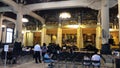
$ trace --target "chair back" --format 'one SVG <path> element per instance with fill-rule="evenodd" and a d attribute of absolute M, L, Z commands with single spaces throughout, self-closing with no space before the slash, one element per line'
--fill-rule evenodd
<path fill-rule="evenodd" d="M 89 66 L 90 64 L 91 66 L 91 60 L 83 60 L 83 65 Z"/>
<path fill-rule="evenodd" d="M 95 66 L 99 67 L 101 63 L 100 63 L 99 59 L 97 62 L 97 60 L 93 60 L 91 61 L 93 66 Z"/>

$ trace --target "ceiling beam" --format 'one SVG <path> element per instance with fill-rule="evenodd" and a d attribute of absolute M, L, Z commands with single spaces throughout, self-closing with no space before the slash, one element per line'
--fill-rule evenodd
<path fill-rule="evenodd" d="M 87 7 L 98 10 L 101 9 L 101 5 L 100 7 L 101 4 L 101 0 L 70 0 L 66 1 L 61 1 L 53 2 L 39 3 L 27 5 L 24 7 L 29 9 L 29 11 L 43 10 L 52 9 L 68 8 L 81 7 Z M 110 0 L 110 7 L 112 7 L 117 4 L 117 0 Z"/>
<path fill-rule="evenodd" d="M 15 25 L 16 21 L 16 20 L 9 17 L 3 16 L 3 20 L 7 20 L 13 22 Z"/>
<path fill-rule="evenodd" d="M 80 6 L 78 7 L 82 6 L 80 7 L 85 6 L 85 8 L 87 4 L 81 3 L 80 5 L 80 1 L 60 1 L 56 2 L 52 2 L 40 3 L 39 3 L 27 5 L 24 7 L 29 8 L 30 11 L 40 10 L 53 9 L 66 8 L 76 7 Z M 38 8 L 38 6 L 39 6 L 39 7 Z M 31 7 L 32 7 L 32 8 L 31 9 Z"/>
<path fill-rule="evenodd" d="M 13 12 L 13 9 L 10 7 L 0 7 L 0 12 Z"/>
<path fill-rule="evenodd" d="M 19 5 L 13 1 L 11 0 L 0 0 L 0 2 L 2 2 L 12 7 L 10 8 L 13 8 L 13 12 L 15 13 L 19 12 L 19 8 L 21 7 L 22 8 L 24 6 Z M 23 8 L 22 11 L 24 15 L 29 14 L 27 15 L 31 14 L 29 15 L 37 19 L 41 22 L 42 22 L 43 25 L 45 21 L 44 20 L 41 16 L 38 15 L 33 12 L 28 10 L 27 8 Z M 4 9 L 7 11 L 5 12 L 10 11 L 9 8 Z M 28 13 L 28 11 L 29 11 L 29 12 Z"/>
<path fill-rule="evenodd" d="M 43 25 L 45 22 L 45 20 L 40 16 L 33 12 L 30 12 L 29 15 L 35 18 L 41 22 Z"/>
<path fill-rule="evenodd" d="M 0 2 L 2 2 L 8 5 L 12 8 L 13 8 L 14 11 L 18 11 L 18 9 L 19 5 L 12 0 L 0 0 Z"/>

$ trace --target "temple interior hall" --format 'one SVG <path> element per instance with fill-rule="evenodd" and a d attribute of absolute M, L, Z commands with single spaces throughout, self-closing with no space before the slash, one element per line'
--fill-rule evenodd
<path fill-rule="evenodd" d="M 90 68 L 94 67 L 93 63 L 99 63 L 101 64 L 96 67 L 100 68 L 119 68 L 120 66 L 120 13 L 120 0 L 0 0 L 0 68 L 29 68 L 27 67 L 36 68 L 71 68 Z M 39 44 L 41 48 L 42 56 L 40 53 L 42 63 L 37 64 L 34 62 L 35 56 L 35 45 L 36 45 Z M 47 53 L 49 53 L 50 57 L 50 59 L 54 60 L 54 62 L 46 63 L 44 61 L 44 55 L 42 55 Z M 100 61 L 96 62 L 92 61 L 92 56 L 97 53 L 100 57 Z M 91 61 L 86 61 L 84 60 L 85 56 L 89 57 Z M 46 48 L 46 52 L 44 53 L 43 47 L 45 44 Z M 89 64 L 85 64 L 85 62 L 91 63 Z"/>

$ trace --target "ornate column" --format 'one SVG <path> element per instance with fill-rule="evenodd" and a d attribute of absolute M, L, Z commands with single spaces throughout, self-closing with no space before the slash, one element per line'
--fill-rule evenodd
<path fill-rule="evenodd" d="M 0 42 L 2 42 L 2 24 L 3 20 L 2 16 L 4 15 L 0 14 Z"/>
<path fill-rule="evenodd" d="M 118 0 L 118 7 L 119 19 L 118 17 L 119 21 L 119 44 L 120 42 L 120 0 Z"/>
<path fill-rule="evenodd" d="M 101 47 L 100 48 L 101 43 L 100 39 L 101 41 L 101 30 L 100 23 L 97 23 L 96 32 L 96 48 L 100 49 Z"/>
<path fill-rule="evenodd" d="M 101 3 L 101 21 L 102 25 L 101 23 L 102 29 L 102 44 L 104 44 L 108 43 L 109 37 L 109 0 L 102 0 Z"/>
<path fill-rule="evenodd" d="M 61 24 L 60 22 L 58 27 L 57 34 L 57 39 L 56 43 L 58 43 L 61 47 L 62 45 L 62 31 Z"/>
<path fill-rule="evenodd" d="M 43 45 L 43 43 L 46 43 L 46 25 L 44 24 L 41 31 L 41 45 Z"/>
<path fill-rule="evenodd" d="M 80 23 L 78 24 L 79 26 L 77 30 L 77 44 L 78 48 L 83 48 L 83 41 L 82 28 L 80 27 Z"/>
<path fill-rule="evenodd" d="M 17 21 L 15 25 L 15 40 L 18 42 L 22 42 L 23 37 L 22 34 L 22 17 L 23 19 L 22 8 L 20 7 L 18 8 L 19 12 L 17 14 Z"/>
<path fill-rule="evenodd" d="M 15 26 L 16 31 L 14 32 L 16 33 L 15 36 L 16 41 L 17 41 L 20 42 L 18 41 L 22 42 L 22 38 L 21 40 L 22 36 L 22 20 L 23 16 L 21 12 L 20 12 L 18 13 L 17 14 L 17 22 Z"/>

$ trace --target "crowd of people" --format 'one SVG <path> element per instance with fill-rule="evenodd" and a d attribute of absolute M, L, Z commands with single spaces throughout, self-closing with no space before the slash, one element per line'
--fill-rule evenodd
<path fill-rule="evenodd" d="M 39 49 L 39 53 L 38 54 L 40 54 L 38 57 L 35 56 L 35 62 L 38 63 L 39 60 L 41 62 L 40 59 L 38 59 L 38 61 L 37 61 L 37 58 L 39 58 L 39 56 L 41 56 L 41 59 L 45 60 L 44 59 L 47 59 L 46 61 L 51 61 L 52 59 L 51 58 L 53 55 L 55 59 L 55 55 L 59 54 L 59 53 L 62 53 L 62 52 L 69 52 L 69 53 L 73 53 L 73 51 L 75 51 L 79 49 L 74 44 L 73 46 L 68 46 L 65 44 L 62 47 L 59 46 L 59 44 L 51 43 L 48 46 L 44 42 L 43 45 L 41 46 L 39 44 L 37 44 L 34 46 L 34 51 L 35 53 L 33 54 L 38 55 L 36 54 L 36 46 L 38 46 Z M 96 60 L 96 58 L 97 58 L 97 60 L 100 60 L 100 57 L 98 58 L 97 57 L 99 56 L 97 53 L 98 52 L 98 49 L 92 46 L 92 45 L 89 45 L 84 48 L 89 50 L 89 51 L 94 51 L 95 52 L 95 55 L 94 54 L 95 58 L 92 58 L 94 60 L 94 59 Z M 50 60 L 47 60 L 50 59 Z M 39 46 L 38 46 L 39 45 Z M 96 56 L 97 55 L 97 56 Z"/>
<path fill-rule="evenodd" d="M 21 42 L 16 42 L 14 43 L 12 49 L 9 45 L 8 51 L 6 51 L 7 53 L 7 58 L 6 59 L 10 62 L 8 63 L 16 64 L 17 62 L 18 57 L 21 55 L 22 51 Z M 4 47 L 3 47 L 0 55 L 2 56 L 0 56 L 2 60 L 4 60 L 6 55 L 5 52 L 4 48 L 5 49 Z"/>
<path fill-rule="evenodd" d="M 49 43 L 47 47 L 46 43 L 42 43 L 44 44 L 41 46 L 37 43 L 36 44 L 34 47 L 34 54 L 35 62 L 38 63 L 38 61 L 41 62 L 40 60 L 41 59 L 43 59 L 43 60 L 47 58 L 45 57 L 49 58 L 49 60 L 52 56 L 53 59 L 53 57 L 56 58 L 56 55 L 62 52 L 68 52 L 72 53 L 72 51 L 78 50 L 77 46 L 73 45 L 74 46 L 68 46 L 65 44 L 61 47 L 60 48 L 59 44 L 51 43 Z M 40 59 L 38 59 L 39 57 Z M 48 59 L 46 60 L 48 61 Z M 50 61 L 51 61 L 50 59 L 49 62 Z M 38 47 L 38 45 L 39 45 L 39 46 Z M 39 54 L 39 55 L 38 56 L 38 54 Z M 48 57 L 48 56 L 49 56 L 50 57 Z"/>
<path fill-rule="evenodd" d="M 68 44 L 63 44 L 60 48 L 59 44 L 51 43 L 48 44 L 48 45 L 45 43 L 43 43 L 43 45 L 38 44 L 40 43 L 36 43 L 33 47 L 33 48 L 24 47 L 23 49 L 20 42 L 15 42 L 12 50 L 9 50 L 8 55 L 9 55 L 8 59 L 12 60 L 12 63 L 15 64 L 17 63 L 17 59 L 22 53 L 24 50 L 27 54 L 27 52 L 32 51 L 32 54 L 35 61 L 35 63 L 42 63 L 40 62 L 50 63 L 56 61 L 52 58 L 56 58 L 58 56 L 55 56 L 63 52 L 68 52 L 72 54 L 73 52 L 79 50 L 77 46 L 75 45 L 68 46 Z M 84 58 L 88 60 L 89 59 L 96 60 L 100 60 L 101 56 L 100 58 L 98 54 L 96 54 L 94 55 L 90 58 L 87 58 L 87 56 L 85 57 Z M 89 45 L 85 47 L 85 49 L 92 50 L 94 50 L 96 53 L 98 50 L 96 48 L 91 45 Z M 5 54 L 4 51 L 4 49 L 1 54 L 3 55 Z M 3 57 L 4 60 L 4 55 Z"/>
<path fill-rule="evenodd" d="M 102 57 L 103 60 L 103 57 L 99 54 L 96 52 L 95 54 L 91 56 L 87 55 L 84 55 L 84 58 L 83 65 L 88 66 L 92 65 L 93 67 L 96 66 L 94 67 L 98 66 L 96 67 L 100 68 L 100 64 L 102 64 L 100 62 Z"/>

